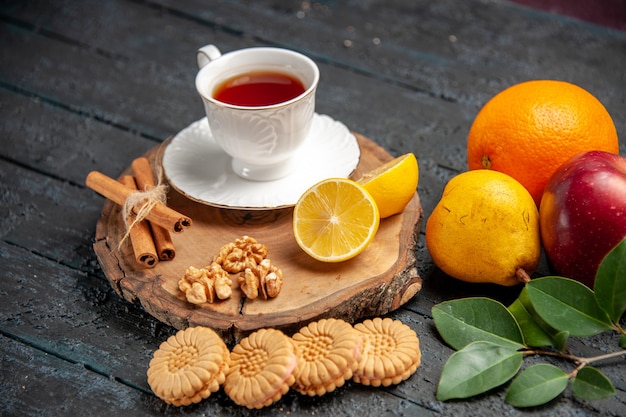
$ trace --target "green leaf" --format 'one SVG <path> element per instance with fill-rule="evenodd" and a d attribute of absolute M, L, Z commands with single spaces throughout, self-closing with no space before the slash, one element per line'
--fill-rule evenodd
<path fill-rule="evenodd" d="M 518 371 L 522 365 L 523 355 L 514 348 L 503 346 L 489 342 L 481 341 L 472 343 L 450 356 L 443 369 L 438 386 L 436 398 L 441 401 L 456 398 L 467 398 L 485 392 L 510 380 Z"/>
<path fill-rule="evenodd" d="M 523 288 L 519 295 L 517 300 L 508 308 L 516 318 L 523 334 L 526 345 L 535 347 L 552 346 L 563 352 L 569 336 L 568 332 L 559 331 L 548 325 L 536 312 L 528 296 L 527 288 Z"/>
<path fill-rule="evenodd" d="M 575 280 L 559 277 L 545 277 L 535 279 L 526 284 L 526 288 L 529 300 L 537 314 L 550 326 L 559 331 L 566 331 L 572 336 L 584 337 L 594 335 L 612 329 L 612 324 L 606 313 L 599 307 L 592 290 Z"/>
<path fill-rule="evenodd" d="M 567 331 L 560 331 L 553 336 L 554 344 L 554 346 L 557 350 L 562 351 L 564 350 L 568 339 L 570 335 L 571 334 Z"/>
<path fill-rule="evenodd" d="M 619 346 L 622 348 L 626 349 L 626 335 L 622 335 L 620 338 L 619 342 Z"/>
<path fill-rule="evenodd" d="M 626 237 L 621 242 L 608 253 L 600 264 L 596 277 L 594 285 L 595 296 L 600 308 L 605 311 L 613 322 L 618 323 L 622 315 L 626 310 Z"/>
<path fill-rule="evenodd" d="M 574 395 L 579 398 L 585 400 L 597 400 L 607 398 L 615 395 L 615 389 L 612 383 L 604 374 L 594 367 L 586 366 L 579 371 L 572 382 L 571 388 Z"/>
<path fill-rule="evenodd" d="M 523 335 L 524 343 L 528 346 L 536 347 L 555 346 L 552 337 L 545 331 L 541 327 L 534 318 L 530 311 L 528 311 L 522 302 L 518 297 L 508 308 L 515 318 L 520 328 Z"/>
<path fill-rule="evenodd" d="M 531 407 L 545 404 L 558 396 L 566 389 L 569 378 L 563 371 L 554 365 L 546 364 L 537 364 L 526 369 L 519 374 L 513 381 L 510 386 L 505 399 L 508 403 L 516 407 Z"/>
<path fill-rule="evenodd" d="M 487 341 L 514 349 L 524 348 L 522 334 L 515 319 L 505 306 L 492 299 L 480 297 L 453 300 L 441 303 L 432 307 L 432 313 L 435 325 L 441 336 L 452 348 L 459 350 L 471 343 L 477 341 Z"/>

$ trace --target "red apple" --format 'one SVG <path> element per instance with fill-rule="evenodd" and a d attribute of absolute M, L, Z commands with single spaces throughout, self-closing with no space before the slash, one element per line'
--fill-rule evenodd
<path fill-rule="evenodd" d="M 626 236 L 626 157 L 596 150 L 576 155 L 561 166 L 552 177 L 545 188 L 540 205 L 540 222 L 542 243 L 549 262 L 556 274 L 577 280 L 592 288 L 599 264 L 609 251 Z"/>

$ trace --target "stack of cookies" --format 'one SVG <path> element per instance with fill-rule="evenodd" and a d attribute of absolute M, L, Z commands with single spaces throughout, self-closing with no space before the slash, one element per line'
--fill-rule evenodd
<path fill-rule="evenodd" d="M 213 330 L 203 327 L 195 327 L 180 331 L 167 339 L 154 354 L 147 372 L 148 382 L 153 392 L 167 403 L 177 406 L 186 405 L 199 402 L 218 390 L 220 386 L 225 380 L 225 376 L 229 369 L 230 353 L 225 343 Z"/>
<path fill-rule="evenodd" d="M 231 356 L 231 367 L 224 384 L 224 391 L 236 404 L 252 408 L 261 408 L 279 400 L 289 389 L 295 380 L 294 373 L 297 362 L 294 346 L 286 335 L 275 329 L 261 329 L 242 340 L 232 349 Z"/>
<path fill-rule="evenodd" d="M 421 354 L 418 337 L 412 329 L 398 320 L 376 318 L 353 325 L 339 319 L 324 319 L 308 324 L 291 337 L 276 329 L 260 329 L 240 341 L 230 352 L 220 337 L 211 329 L 199 327 L 182 330 L 161 344 L 150 363 L 148 382 L 154 393 L 169 404 L 177 406 L 200 402 L 222 386 L 225 392 L 236 404 L 253 409 L 260 409 L 277 401 L 292 388 L 303 395 L 319 396 L 341 387 L 348 380 L 377 387 L 399 383 L 415 373 L 420 364 Z"/>

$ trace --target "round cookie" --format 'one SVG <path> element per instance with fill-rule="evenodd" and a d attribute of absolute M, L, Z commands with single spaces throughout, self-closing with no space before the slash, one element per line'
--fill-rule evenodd
<path fill-rule="evenodd" d="M 237 404 L 252 409 L 258 409 L 270 405 L 281 398 L 289 389 L 295 379 L 293 373 L 296 367 L 296 360 L 295 347 L 289 338 L 280 331 L 275 329 L 260 329 L 242 340 L 235 346 L 230 354 L 230 367 L 224 383 L 224 392 Z"/>
<path fill-rule="evenodd" d="M 191 327 L 179 331 L 162 343 L 151 359 L 147 373 L 149 385 L 155 394 L 167 403 L 177 406 L 186 405 L 197 403 L 210 396 L 211 392 L 216 392 L 224 381 L 229 364 L 229 349 L 218 334 L 206 327 Z"/>
<path fill-rule="evenodd" d="M 408 326 L 398 320 L 375 318 L 355 325 L 354 329 L 361 334 L 363 346 L 358 366 L 354 373 L 353 380 L 358 383 L 375 386 L 388 386 L 392 384 L 397 384 L 411 376 L 419 367 L 421 360 L 421 354 L 419 340 L 415 332 Z"/>
<path fill-rule="evenodd" d="M 296 371 L 296 381 L 293 388 L 303 394 L 312 396 L 324 394 L 342 386 L 346 380 L 351 378 L 358 364 L 361 338 L 349 323 L 339 319 L 323 319 L 311 323 L 292 336 L 292 340 L 295 344 L 298 357 L 298 365 Z"/>

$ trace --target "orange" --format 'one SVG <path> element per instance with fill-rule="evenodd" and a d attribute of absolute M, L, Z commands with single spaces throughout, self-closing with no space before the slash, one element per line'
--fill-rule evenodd
<path fill-rule="evenodd" d="M 387 162 L 365 174 L 357 180 L 372 196 L 377 204 L 381 218 L 385 218 L 402 212 L 414 195 L 418 185 L 419 167 L 414 153 L 408 153 Z"/>
<path fill-rule="evenodd" d="M 617 154 L 619 150 L 618 136 L 612 118 L 599 100 L 582 88 L 568 82 L 549 80 L 535 80 L 514 85 L 500 92 L 487 102 L 477 115 L 470 129 L 467 146 L 469 170 L 485 168 L 503 172 L 515 178 L 529 191 L 538 206 L 543 192 L 549 179 L 559 166 L 572 156 L 585 151 L 600 150 Z"/>
<path fill-rule="evenodd" d="M 305 252 L 315 259 L 326 262 L 338 262 L 350 259 L 362 252 L 372 241 L 379 227 L 380 217 L 376 202 L 365 188 L 354 181 L 342 178 L 332 178 L 321 181 L 305 191 L 296 203 L 293 214 L 293 232 L 297 243 Z"/>

